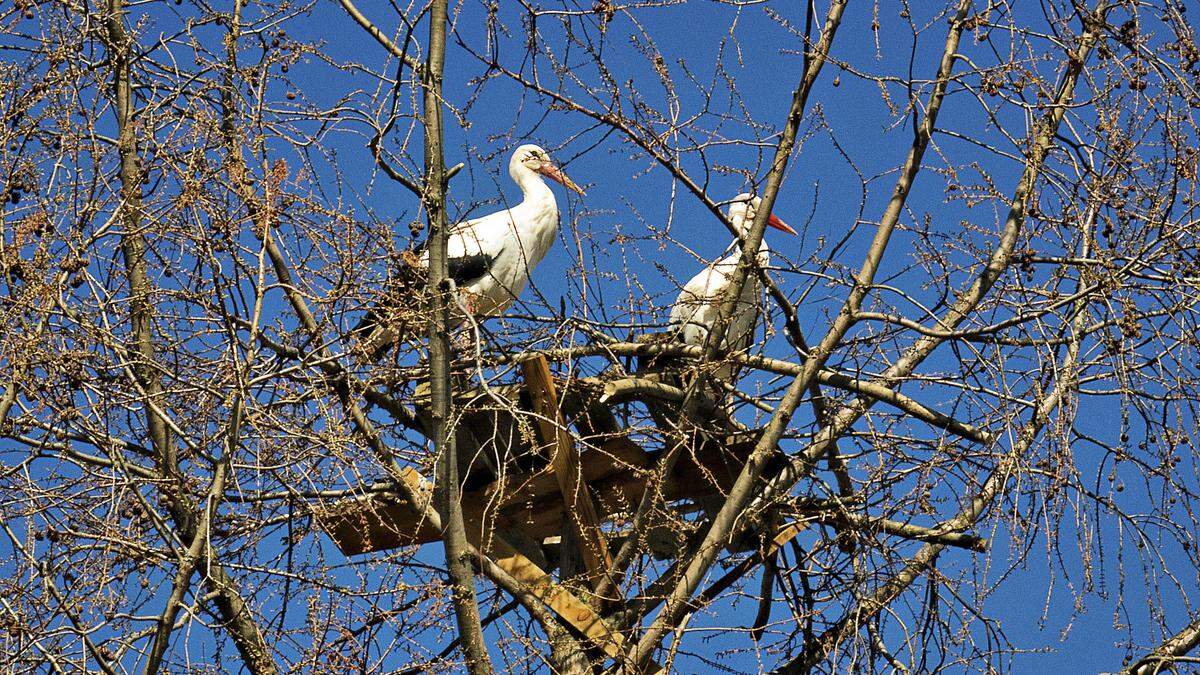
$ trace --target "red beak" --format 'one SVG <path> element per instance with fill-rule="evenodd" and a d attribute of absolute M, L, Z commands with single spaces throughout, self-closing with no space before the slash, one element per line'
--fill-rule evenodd
<path fill-rule="evenodd" d="M 797 235 L 797 232 L 778 217 L 773 214 L 768 217 L 768 225 L 774 228 L 788 233 L 793 235 Z"/>
<path fill-rule="evenodd" d="M 537 171 L 547 177 L 559 183 L 565 187 L 577 193 L 581 196 L 585 196 L 584 190 L 577 185 L 556 166 L 550 162 L 543 162 Z"/>

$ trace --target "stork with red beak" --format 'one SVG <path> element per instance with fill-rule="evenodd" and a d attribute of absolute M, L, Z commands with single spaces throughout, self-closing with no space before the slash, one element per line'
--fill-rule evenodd
<path fill-rule="evenodd" d="M 523 200 L 514 207 L 456 224 L 450 228 L 447 244 L 449 274 L 461 295 L 462 305 L 474 316 L 494 315 L 506 310 L 527 285 L 532 271 L 546 255 L 556 236 L 559 222 L 559 213 L 554 193 L 542 178 L 546 177 L 583 196 L 584 192 L 552 162 L 547 152 L 537 145 L 527 144 L 516 148 L 509 162 L 509 175 L 522 191 Z M 378 312 L 371 310 L 356 329 L 366 354 L 373 357 L 386 350 L 397 338 L 396 334 L 378 321 Z M 427 249 L 419 257 L 419 267 L 427 271 L 429 258 Z"/>
<path fill-rule="evenodd" d="M 670 323 L 682 342 L 691 345 L 703 346 L 717 321 L 723 304 L 732 290 L 735 270 L 742 254 L 740 243 L 750 229 L 760 204 L 760 199 L 744 192 L 733 199 L 728 208 L 728 217 L 741 236 L 733 243 L 725 256 L 707 266 L 687 283 L 680 293 L 670 313 Z M 755 274 L 751 272 L 743 285 L 728 326 L 718 346 L 733 351 L 747 348 L 752 338 L 760 311 L 761 287 Z M 756 265 L 764 268 L 769 262 L 769 250 L 764 237 L 755 256 Z M 772 213 L 766 222 L 770 227 L 795 235 L 795 231 Z M 732 370 L 726 367 L 716 374 L 728 380 Z"/>

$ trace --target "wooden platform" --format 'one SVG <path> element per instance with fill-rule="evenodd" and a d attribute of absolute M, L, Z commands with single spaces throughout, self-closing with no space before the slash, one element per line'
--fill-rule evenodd
<path fill-rule="evenodd" d="M 519 530 L 539 542 L 560 534 L 565 512 L 563 499 L 552 471 L 544 470 L 534 474 L 515 474 L 477 490 L 463 493 L 464 522 L 483 540 L 496 531 Z M 383 492 L 343 501 L 316 511 L 317 521 L 345 555 L 354 555 L 432 542 L 440 539 L 440 534 L 426 524 L 422 515 L 397 493 Z M 647 453 L 630 441 L 618 438 L 603 442 L 599 447 L 586 449 L 579 457 L 582 475 L 593 496 L 599 516 L 610 523 L 613 517 L 629 513 L 638 503 L 657 458 L 657 453 Z M 736 479 L 737 460 L 746 458 L 750 447 L 732 447 L 728 453 L 709 452 L 698 461 L 690 456 L 681 458 L 666 485 L 666 500 L 698 499 L 719 494 Z"/>
<path fill-rule="evenodd" d="M 470 535 L 484 541 L 498 533 L 506 533 L 525 549 L 540 545 L 546 539 L 562 535 L 564 523 L 584 521 L 580 539 L 603 549 L 604 540 L 616 533 L 636 507 L 658 464 L 658 453 L 647 452 L 618 427 L 609 410 L 596 402 L 601 394 L 578 382 L 552 378 L 547 363 L 539 358 L 522 364 L 523 386 L 493 387 L 457 397 L 456 404 L 463 407 L 455 437 L 465 489 L 462 495 L 464 518 Z M 377 492 L 313 509 L 318 524 L 348 556 L 437 541 L 441 534 L 427 524 L 424 514 L 397 492 Z M 725 448 L 714 441 L 684 452 L 663 484 L 665 502 L 700 501 L 722 494 L 737 476 L 753 444 L 748 440 Z M 540 553 L 527 549 L 533 559 L 545 559 Z"/>
<path fill-rule="evenodd" d="M 545 360 L 538 358 L 521 364 L 523 385 L 492 388 L 455 396 L 460 415 L 455 437 L 464 489 L 461 500 L 468 542 L 540 598 L 564 620 L 612 657 L 622 654 L 624 637 L 612 631 L 598 612 L 615 583 L 609 542 L 622 534 L 648 486 L 662 486 L 664 505 L 676 505 L 647 535 L 651 548 L 669 557 L 687 534 L 686 511 L 706 508 L 733 484 L 753 446 L 752 438 L 724 445 L 721 433 L 682 452 L 668 476 L 658 477 L 660 453 L 644 451 L 616 422 L 611 411 L 599 402 L 601 393 L 580 382 L 553 378 Z M 347 556 L 439 541 L 442 534 L 428 523 L 429 498 L 413 505 L 398 491 L 382 491 L 312 509 L 315 521 Z M 404 470 L 404 480 L 414 495 L 431 494 L 433 483 L 413 466 Z M 592 594 L 569 591 L 549 573 L 557 566 L 560 580 L 582 572 Z"/>

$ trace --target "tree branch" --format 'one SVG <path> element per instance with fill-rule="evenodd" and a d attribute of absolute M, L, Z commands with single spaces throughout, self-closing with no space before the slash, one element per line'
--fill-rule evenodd
<path fill-rule="evenodd" d="M 447 0 L 432 0 L 430 11 L 426 66 L 422 74 L 425 171 L 422 198 L 429 225 L 428 330 L 431 403 L 429 414 L 433 423 L 433 442 L 437 460 L 436 500 L 443 515 L 444 530 L 442 534 L 452 598 L 467 669 L 473 675 L 490 674 L 492 667 L 483 637 L 462 510 L 458 460 L 451 411 L 450 345 L 452 294 L 457 292 L 449 276 L 447 246 L 449 226 L 446 213 L 446 170 L 443 153 L 442 82 L 446 44 Z"/>
<path fill-rule="evenodd" d="M 826 335 L 805 362 L 803 372 L 792 382 L 730 491 L 726 501 L 712 521 L 705 537 L 663 608 L 630 655 L 636 665 L 647 659 L 666 633 L 682 615 L 688 598 L 692 595 L 715 560 L 718 552 L 733 533 L 745 506 L 756 494 L 756 486 L 770 457 L 801 399 L 830 355 L 853 323 L 853 317 L 869 289 L 920 165 L 949 81 L 965 19 L 971 5 L 970 0 L 962 0 L 952 24 L 926 114 L 903 168 L 891 200 L 876 232 L 875 238 L 842 311 Z M 755 225 L 760 234 L 774 200 L 774 191 L 779 185 L 780 176 L 769 182 Z M 833 3 L 827 23 L 836 28 L 843 5 Z M 798 122 L 797 97 L 789 117 L 789 129 Z M 823 42 L 833 38 L 831 34 L 822 36 Z M 782 168 L 778 156 L 775 168 Z M 752 237 L 747 245 L 756 245 Z"/>

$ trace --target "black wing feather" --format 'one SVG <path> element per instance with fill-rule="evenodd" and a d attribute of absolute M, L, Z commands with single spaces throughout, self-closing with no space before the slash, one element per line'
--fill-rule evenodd
<path fill-rule="evenodd" d="M 458 286 L 464 286 L 485 276 L 491 272 L 493 264 L 498 256 L 481 253 L 448 259 L 448 267 L 449 275 Z"/>
<path fill-rule="evenodd" d="M 489 274 L 496 259 L 504 252 L 503 248 L 494 255 L 481 253 L 458 257 L 448 258 L 448 269 L 449 275 L 456 285 L 461 286 L 471 283 Z M 425 253 L 429 247 L 427 238 L 413 248 L 414 254 L 419 256 Z M 457 230 L 467 228 L 472 221 L 464 221 L 451 227 L 449 234 L 454 234 Z"/>
<path fill-rule="evenodd" d="M 351 332 L 359 340 L 367 359 L 374 361 L 389 349 L 396 339 L 391 330 L 383 325 L 382 319 L 387 313 L 387 304 L 377 304 L 368 309 Z M 495 261 L 504 250 L 500 249 L 495 256 L 481 253 L 452 258 L 447 261 L 449 275 L 456 285 L 462 287 L 478 280 L 491 273 Z M 423 242 L 413 249 L 413 257 L 418 256 L 426 249 L 427 242 Z M 423 271 L 419 277 L 413 276 L 408 282 L 424 285 Z M 404 268 L 411 272 L 421 272 L 420 268 L 413 266 Z"/>

